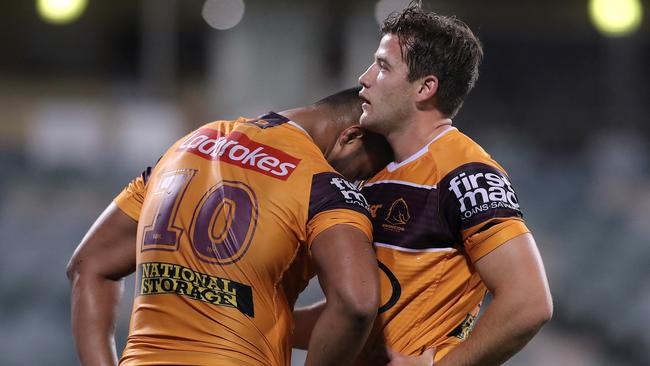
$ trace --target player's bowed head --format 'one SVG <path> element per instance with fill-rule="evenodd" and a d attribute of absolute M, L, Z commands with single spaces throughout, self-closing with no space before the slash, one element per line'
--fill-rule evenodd
<path fill-rule="evenodd" d="M 280 113 L 298 124 L 306 130 L 332 167 L 350 181 L 354 181 L 368 179 L 388 164 L 393 158 L 393 152 L 385 138 L 381 135 L 367 130 L 361 127 L 360 120 L 362 112 L 361 105 L 363 101 L 359 96 L 360 87 L 354 87 L 333 94 L 305 107 L 288 110 Z"/>

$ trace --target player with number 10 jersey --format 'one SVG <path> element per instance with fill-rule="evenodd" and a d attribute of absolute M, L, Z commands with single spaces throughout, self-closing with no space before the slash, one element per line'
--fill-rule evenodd
<path fill-rule="evenodd" d="M 127 214 L 138 221 L 136 287 L 128 341 L 121 360 L 121 365 L 174 364 L 206 364 L 218 361 L 220 365 L 281 365 L 290 363 L 291 310 L 296 299 L 314 273 L 309 261 L 311 240 L 324 230 L 338 224 L 352 225 L 372 237 L 366 202 L 362 195 L 330 166 L 319 149 L 301 127 L 278 114 L 272 113 L 257 120 L 218 121 L 206 125 L 179 140 L 164 154 L 155 167 L 130 183 L 114 201 Z"/>

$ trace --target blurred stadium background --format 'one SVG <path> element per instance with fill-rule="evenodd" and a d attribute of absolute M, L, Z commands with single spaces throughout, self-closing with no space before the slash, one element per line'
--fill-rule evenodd
<path fill-rule="evenodd" d="M 0 27 L 0 233 L 0 365 L 76 365 L 69 324 L 69 291 L 64 272 L 68 258 L 90 224 L 127 181 L 157 159 L 165 147 L 187 131 L 209 120 L 259 114 L 305 104 L 340 88 L 357 85 L 357 77 L 371 61 L 379 39 L 377 19 L 407 4 L 399 0 L 318 1 L 294 0 L 168 0 L 111 1 L 87 0 L 3 0 Z M 649 1 L 627 0 L 502 1 L 432 0 L 423 3 L 441 13 L 456 15 L 467 22 L 483 41 L 486 54 L 479 81 L 454 124 L 481 143 L 512 175 L 529 225 L 534 231 L 547 268 L 555 303 L 554 319 L 529 346 L 507 365 L 650 365 L 650 85 Z M 130 277 L 121 314 L 117 347 L 123 347 L 128 325 L 132 287 Z M 320 297 L 317 286 L 311 286 L 300 300 L 302 304 Z M 304 353 L 295 353 L 294 365 L 304 360 Z"/>

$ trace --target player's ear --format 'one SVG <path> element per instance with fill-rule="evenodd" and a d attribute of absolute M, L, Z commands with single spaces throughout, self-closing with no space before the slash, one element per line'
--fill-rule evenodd
<path fill-rule="evenodd" d="M 339 144 L 344 145 L 353 143 L 357 142 L 361 142 L 365 132 L 359 125 L 354 125 L 349 127 L 342 131 L 339 137 Z"/>
<path fill-rule="evenodd" d="M 418 89 L 416 93 L 416 102 L 420 102 L 428 100 L 436 94 L 439 84 L 438 78 L 434 75 L 427 75 L 419 80 L 418 85 Z"/>

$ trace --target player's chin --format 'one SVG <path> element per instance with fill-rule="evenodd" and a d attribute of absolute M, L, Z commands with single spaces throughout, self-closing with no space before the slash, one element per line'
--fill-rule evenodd
<path fill-rule="evenodd" d="M 374 117 L 368 113 L 364 111 L 360 118 L 360 124 L 364 129 L 377 133 L 381 133 L 377 127 L 378 127 L 378 125 Z"/>
<path fill-rule="evenodd" d="M 361 115 L 359 120 L 362 127 L 367 128 L 372 125 L 372 118 L 368 110 L 364 109 L 362 114 Z"/>

